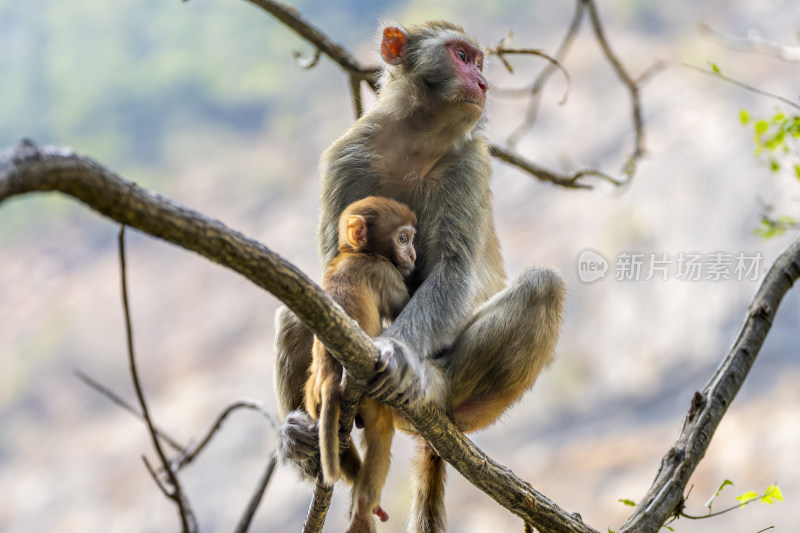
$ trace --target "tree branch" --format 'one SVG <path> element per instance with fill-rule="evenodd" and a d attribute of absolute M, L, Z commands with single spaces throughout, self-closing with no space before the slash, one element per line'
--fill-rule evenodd
<path fill-rule="evenodd" d="M 553 63 L 549 63 L 540 73 L 529 90 L 530 98 L 524 119 L 520 125 L 512 132 L 507 141 L 508 146 L 515 146 L 520 139 L 530 128 L 535 120 L 541 100 L 541 92 L 547 80 L 555 71 L 556 67 Z M 580 27 L 583 18 L 584 10 L 584 4 L 582 0 L 577 0 L 575 11 L 566 34 L 558 48 L 553 56 L 554 60 L 561 64 L 569 51 Z"/>
<path fill-rule="evenodd" d="M 159 438 L 148 409 L 138 375 L 134 352 L 132 326 L 130 317 L 124 243 L 125 225 L 122 225 L 119 234 L 118 242 L 121 278 L 121 288 L 129 363 L 133 384 L 152 443 L 166 474 L 167 480 L 173 490 L 167 491 L 163 484 L 158 483 L 158 478 L 154 476 L 163 493 L 177 505 L 183 533 L 194 533 L 198 531 L 196 520 L 177 476 L 161 445 Z M 153 470 L 145 459 L 145 463 L 153 476 Z"/>
<path fill-rule="evenodd" d="M 775 260 L 765 276 L 751 303 L 732 347 L 702 391 L 695 393 L 678 439 L 663 458 L 659 471 L 653 484 L 619 533 L 656 532 L 667 519 L 682 510 L 684 490 L 699 461 L 703 458 L 713 435 L 728 407 L 732 402 L 752 366 L 769 331 L 781 300 L 800 275 L 800 237 Z"/>
<path fill-rule="evenodd" d="M 739 37 L 717 30 L 706 24 L 701 24 L 699 28 L 701 34 L 730 49 L 741 52 L 754 52 L 774 57 L 789 62 L 796 62 L 800 61 L 800 47 L 783 45 L 763 38 L 758 30 L 754 28 L 749 31 L 746 37 Z"/>
<path fill-rule="evenodd" d="M 622 82 L 630 94 L 633 122 L 635 134 L 635 144 L 633 152 L 629 157 L 624 168 L 625 177 L 623 182 L 629 181 L 635 173 L 639 159 L 644 155 L 644 132 L 638 84 L 627 72 L 611 48 L 605 35 L 596 5 L 595 0 L 581 0 L 587 7 L 594 32 L 601 49 Z"/>
<path fill-rule="evenodd" d="M 74 197 L 96 211 L 114 220 L 197 253 L 240 274 L 258 286 L 267 290 L 287 304 L 348 370 L 357 382 L 365 382 L 374 376 L 378 353 L 372 342 L 326 293 L 295 267 L 261 244 L 193 211 L 177 206 L 166 199 L 124 180 L 92 160 L 62 148 L 38 148 L 29 141 L 24 141 L 15 148 L 0 151 L 0 205 L 9 198 L 31 192 L 58 191 Z M 471 482 L 509 510 L 541 531 L 590 533 L 595 531 L 564 511 L 511 472 L 488 457 L 458 430 L 442 411 L 429 406 L 413 411 L 394 404 L 437 452 Z"/>
<path fill-rule="evenodd" d="M 266 468 L 261 477 L 255 492 L 251 498 L 245 511 L 238 523 L 234 533 L 246 533 L 249 528 L 256 511 L 266 490 L 277 463 L 277 451 L 270 453 L 270 458 Z"/>

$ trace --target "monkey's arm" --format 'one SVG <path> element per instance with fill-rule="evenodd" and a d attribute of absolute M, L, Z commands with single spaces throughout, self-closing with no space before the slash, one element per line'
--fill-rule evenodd
<path fill-rule="evenodd" d="M 443 401 L 446 388 L 438 367 L 431 357 L 451 343 L 463 324 L 470 310 L 470 302 L 475 284 L 475 259 L 479 242 L 488 227 L 476 222 L 487 217 L 476 217 L 471 208 L 484 211 L 483 205 L 476 207 L 468 202 L 454 201 L 439 210 L 448 216 L 438 222 L 437 245 L 428 249 L 439 251 L 439 258 L 429 274 L 392 325 L 375 342 L 381 352 L 381 367 L 377 376 L 368 387 L 370 394 L 382 401 L 394 400 L 414 404 L 430 401 L 439 404 Z"/>

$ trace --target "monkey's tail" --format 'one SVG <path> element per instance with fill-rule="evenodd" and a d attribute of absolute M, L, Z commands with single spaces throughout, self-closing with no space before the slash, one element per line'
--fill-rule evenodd
<path fill-rule="evenodd" d="M 446 531 L 446 518 L 444 502 L 444 492 L 446 477 L 446 462 L 426 443 L 422 441 L 419 447 L 418 456 L 415 462 L 416 474 L 412 477 L 415 481 L 414 500 L 412 504 L 411 518 L 408 531 L 423 533 L 440 533 Z"/>
<path fill-rule="evenodd" d="M 325 483 L 329 486 L 333 486 L 340 476 L 339 435 L 340 397 L 336 390 L 329 390 L 321 405 L 319 421 L 319 438 L 321 465 Z"/>

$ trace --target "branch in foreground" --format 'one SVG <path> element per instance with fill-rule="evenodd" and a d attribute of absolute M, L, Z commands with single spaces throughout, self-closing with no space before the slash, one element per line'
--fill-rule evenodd
<path fill-rule="evenodd" d="M 25 141 L 12 150 L 0 151 L 0 203 L 11 197 L 31 192 L 58 191 L 74 197 L 96 211 L 114 220 L 197 253 L 236 272 L 275 295 L 289 307 L 329 349 L 358 381 L 367 381 L 374 376 L 378 353 L 372 342 L 326 293 L 299 270 L 263 245 L 193 211 L 177 206 L 166 199 L 124 180 L 92 160 L 61 148 L 38 148 L 29 141 Z M 541 531 L 590 533 L 595 531 L 564 511 L 511 472 L 488 457 L 458 430 L 443 412 L 430 406 L 413 411 L 394 404 L 437 452 L 471 482 L 507 509 Z"/>
<path fill-rule="evenodd" d="M 346 438 L 342 438 L 340 430 L 339 453 L 340 457 L 351 444 L 351 434 L 359 402 L 363 392 L 359 386 L 353 379 L 349 371 L 345 369 L 343 376 L 343 394 L 340 403 L 340 428 L 347 428 Z M 303 533 L 321 533 L 333 493 L 333 486 L 327 487 L 323 480 L 320 462 L 320 467 L 317 473 L 313 497 L 309 507 L 303 529 Z"/>
<path fill-rule="evenodd" d="M 707 450 L 713 435 L 728 407 L 732 402 L 752 366 L 769 331 L 781 300 L 800 275 L 800 237 L 784 250 L 768 271 L 754 297 L 732 347 L 702 392 L 695 393 L 678 439 L 663 459 L 655 481 L 619 533 L 656 532 L 668 518 L 681 510 L 683 493 L 691 475 Z"/>

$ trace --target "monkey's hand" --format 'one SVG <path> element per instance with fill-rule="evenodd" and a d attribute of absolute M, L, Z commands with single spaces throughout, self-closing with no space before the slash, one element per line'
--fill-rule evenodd
<path fill-rule="evenodd" d="M 388 337 L 379 337 L 373 340 L 380 352 L 379 360 L 376 366 L 377 375 L 367 386 L 367 394 L 381 402 L 398 403 L 412 407 L 427 403 L 443 406 L 445 394 L 445 381 L 440 369 L 432 359 L 422 359 L 402 342 Z"/>
<path fill-rule="evenodd" d="M 282 462 L 293 465 L 301 476 L 313 481 L 319 468 L 319 446 L 317 422 L 302 410 L 297 410 L 288 414 L 284 423 L 281 428 L 279 443 L 279 456 Z"/>

